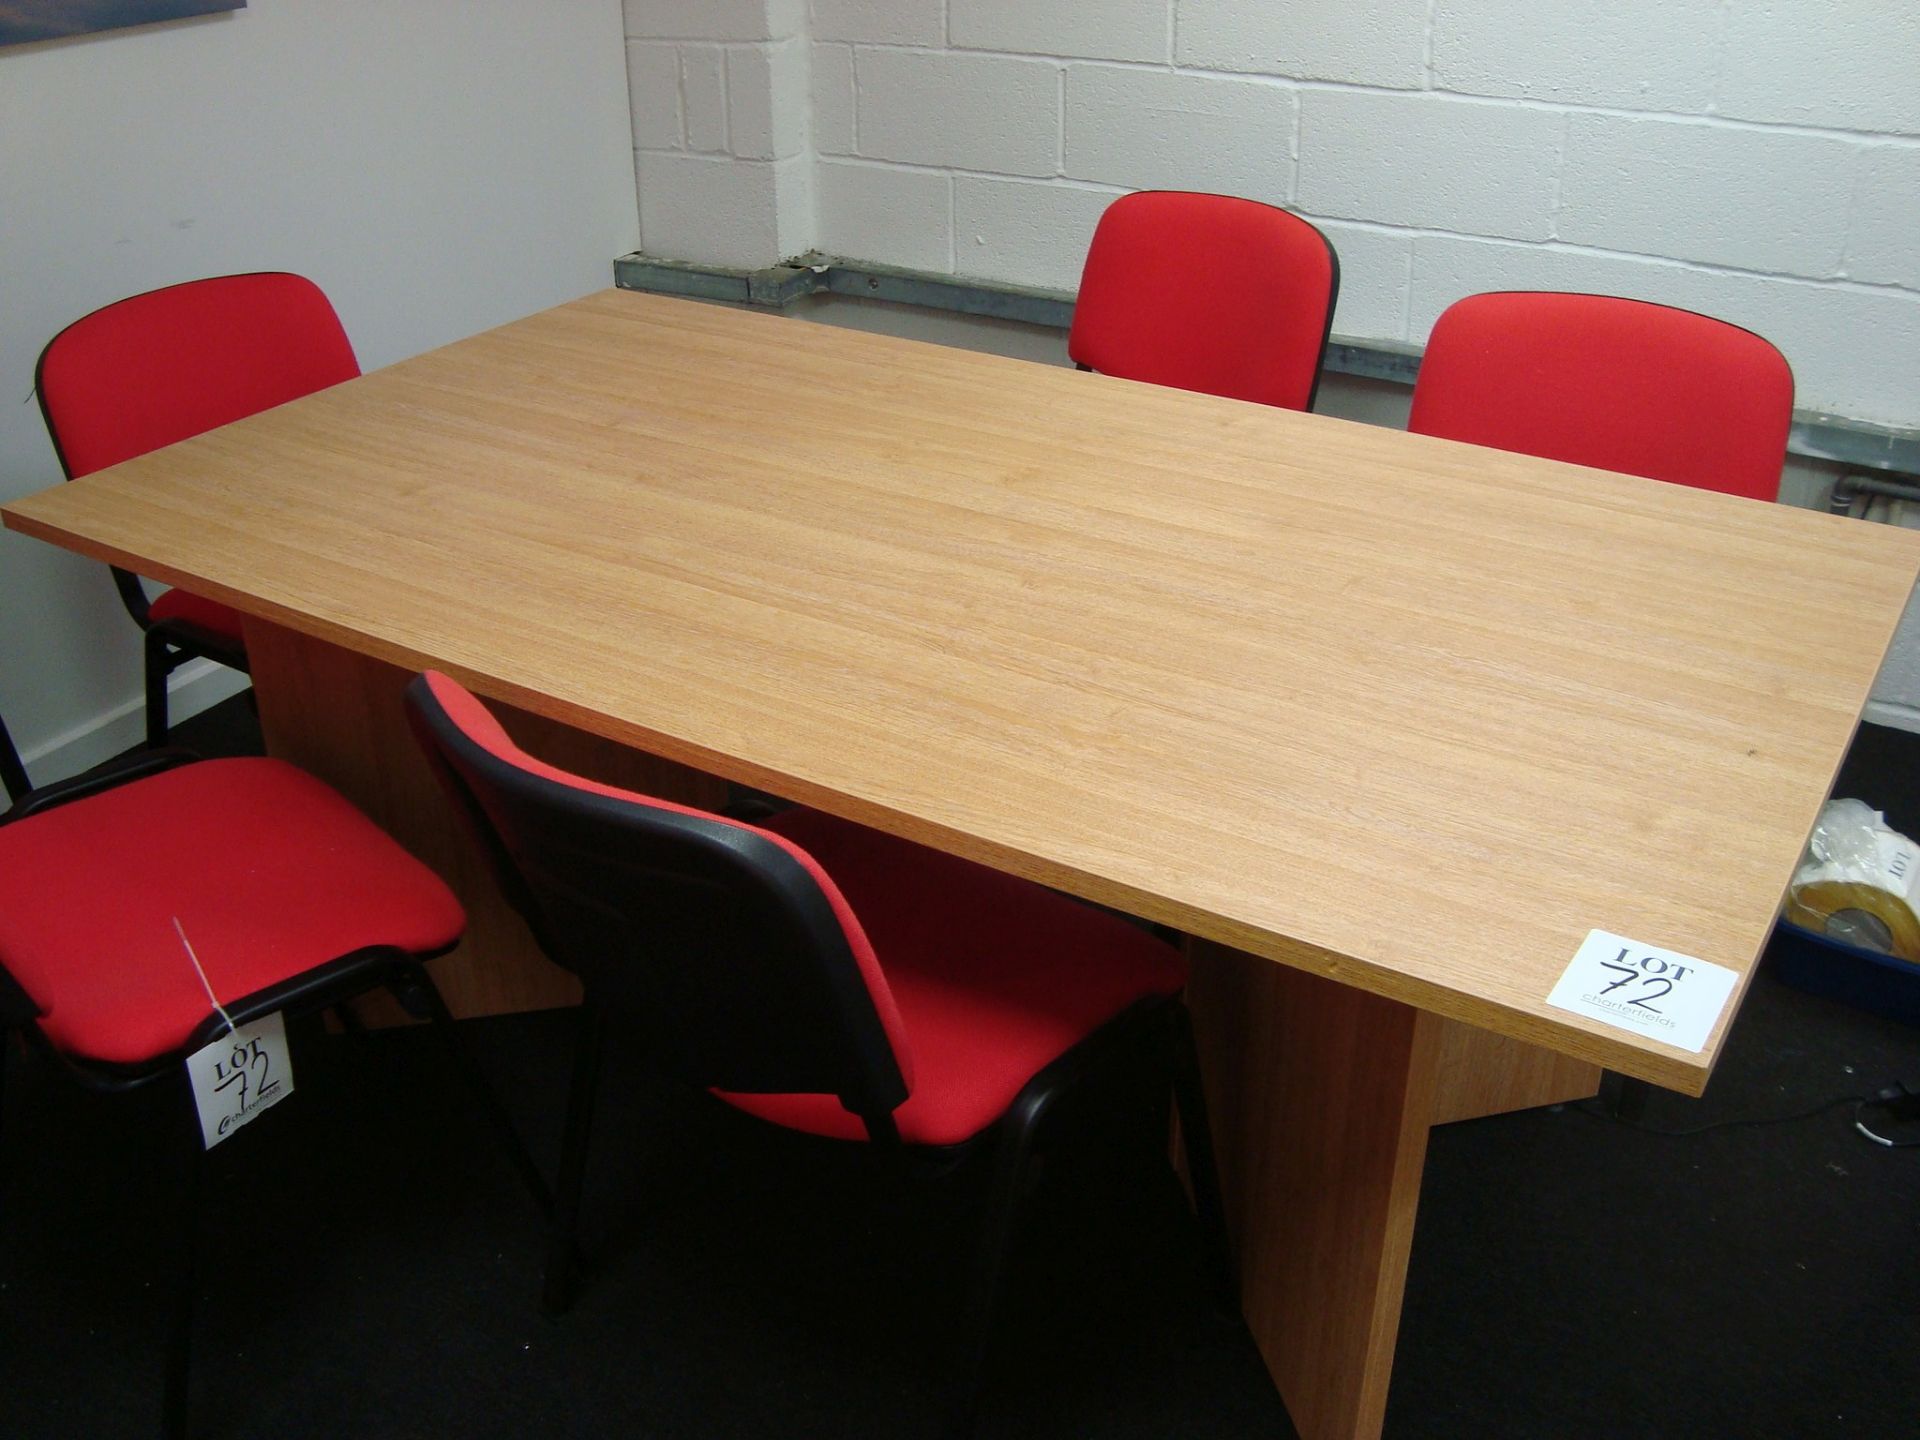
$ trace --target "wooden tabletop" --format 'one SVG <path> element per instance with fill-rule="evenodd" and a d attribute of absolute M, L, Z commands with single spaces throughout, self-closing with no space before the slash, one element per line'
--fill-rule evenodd
<path fill-rule="evenodd" d="M 1546 994 L 1593 927 L 1749 972 L 1920 566 L 1920 535 L 1344 422 L 777 317 L 615 291 L 585 298 L 5 508 L 6 524 L 388 661 L 446 668 L 488 695 L 1362 988 L 1691 1092 L 1703 1087 L 1733 1006 L 1703 1054 L 1689 1054 L 1547 1006 Z"/>

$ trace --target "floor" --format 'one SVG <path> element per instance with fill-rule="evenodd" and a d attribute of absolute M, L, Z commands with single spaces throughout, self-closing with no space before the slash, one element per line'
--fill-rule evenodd
<path fill-rule="evenodd" d="M 296 1036 L 296 1095 L 213 1155 L 199 1223 L 208 1258 L 196 1345 L 197 1436 L 899 1436 L 934 1433 L 932 1405 L 972 1195 L 870 1170 L 857 1153 L 766 1130 L 706 1100 L 651 1088 L 615 1054 L 585 1224 L 594 1262 L 574 1311 L 554 1320 L 537 1312 L 540 1224 L 434 1049 L 411 1032 Z M 1857 1134 L 1845 1098 L 1903 1079 L 1920 1088 L 1920 1029 L 1793 989 L 1762 973 L 1705 1100 L 1657 1094 L 1637 1127 L 1581 1105 L 1444 1127 L 1431 1145 L 1387 1429 L 1391 1437 L 1911 1437 L 1920 1431 L 1920 1149 L 1885 1149 Z M 1243 1328 L 1210 1307 L 1183 1198 L 1161 1161 L 1149 1107 L 1135 1102 L 1054 1158 L 1024 1243 L 983 1409 L 981 1436 L 1285 1436 L 1292 1433 Z M 175 1151 L 187 1125 L 177 1095 L 153 1093 L 102 1103 L 9 1052 L 0 1198 L 0 1436 L 150 1436 L 156 1412 Z M 545 1162 L 552 1154 L 571 1021 L 547 1014 L 468 1022 L 461 1029 Z M 232 704 L 182 729 L 210 752 L 249 743 L 246 707 Z"/>

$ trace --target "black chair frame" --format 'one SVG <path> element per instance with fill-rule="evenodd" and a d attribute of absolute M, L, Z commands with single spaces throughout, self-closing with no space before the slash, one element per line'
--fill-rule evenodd
<path fill-rule="evenodd" d="M 0 1121 L 4 1120 L 5 1078 L 9 1032 L 19 1031 L 32 1050 L 45 1056 L 83 1089 L 102 1095 L 122 1094 L 166 1080 L 178 1086 L 188 1136 L 178 1198 L 180 1231 L 165 1363 L 162 1434 L 169 1440 L 184 1440 L 187 1430 L 191 1338 L 198 1279 L 198 1199 L 204 1155 L 197 1114 L 184 1063 L 186 1057 L 229 1031 L 226 1018 L 212 1014 L 175 1050 L 136 1065 L 83 1060 L 59 1051 L 38 1027 L 39 1009 L 4 967 L 0 965 Z M 426 1021 L 518 1177 L 543 1215 L 551 1215 L 552 1201 L 545 1179 L 527 1152 L 505 1108 L 453 1028 L 452 1016 L 424 964 L 452 947 L 421 955 L 379 945 L 359 950 L 227 1004 L 224 1011 L 238 1027 L 279 1011 L 295 1019 L 338 1006 L 376 989 L 386 989 L 414 1019 Z M 197 760 L 190 752 L 144 752 L 72 780 L 27 792 L 0 821 L 4 825 Z M 12 749 L 0 720 L 0 738 Z"/>
<path fill-rule="evenodd" d="M 1204 1245 L 1225 1308 L 1237 1314 L 1237 1285 L 1188 1012 L 1180 996 L 1142 1001 L 1121 1013 L 1034 1076 L 997 1123 L 958 1146 L 904 1145 L 890 1113 L 907 1097 L 899 1066 L 849 950 L 846 933 L 811 875 L 773 840 L 720 820 L 656 810 L 530 774 L 478 746 L 440 706 L 422 676 L 407 687 L 407 714 L 438 776 L 490 860 L 504 892 L 553 961 L 581 976 L 584 991 L 555 1186 L 554 1219 L 542 1299 L 551 1314 L 570 1307 L 580 1266 L 578 1227 L 592 1120 L 608 1035 L 614 1023 L 642 1036 L 642 1064 L 654 1077 L 706 1089 L 777 1093 L 834 1093 L 864 1123 L 874 1149 L 923 1176 L 945 1175 L 971 1163 L 990 1164 L 989 1196 L 973 1255 L 947 1423 L 950 1436 L 970 1434 L 1007 1256 L 1044 1137 L 1062 1099 L 1096 1078 L 1155 1059 L 1168 1066 Z M 733 972 L 731 984 L 781 1023 L 771 1053 L 761 1045 L 764 1028 L 732 1012 L 732 995 L 688 1021 L 685 990 L 667 976 Z M 679 886 L 691 890 L 690 906 L 727 907 L 727 916 L 700 932 L 670 918 L 655 931 L 639 911 L 677 908 Z M 738 1021 L 752 1033 L 744 1044 L 724 1027 Z M 686 850 L 706 852 L 689 865 Z"/>
<path fill-rule="evenodd" d="M 11 803 L 18 803 L 29 793 L 30 785 L 21 758 L 3 719 L 0 717 L 0 780 Z"/>

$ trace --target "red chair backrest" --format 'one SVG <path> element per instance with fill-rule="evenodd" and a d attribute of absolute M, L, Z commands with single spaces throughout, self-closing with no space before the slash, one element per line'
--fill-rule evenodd
<path fill-rule="evenodd" d="M 1338 259 L 1324 235 L 1298 215 L 1242 198 L 1183 192 L 1139 192 L 1116 200 L 1102 215 L 1089 248 L 1069 336 L 1070 357 L 1100 373 L 1300 410 L 1311 408 L 1326 348 L 1338 286 Z"/>
<path fill-rule="evenodd" d="M 358 361 L 334 309 L 318 286 L 301 276 L 283 273 L 255 273 L 193 281 L 130 297 L 93 312 L 61 331 L 42 352 L 35 384 L 44 414 L 67 477 L 75 479 L 359 375 Z"/>
<path fill-rule="evenodd" d="M 590 997 L 620 1010 L 624 1028 L 641 1030 L 642 1064 L 689 1083 L 737 1092 L 835 1094 L 853 1114 L 884 1119 L 909 1095 L 912 1063 L 898 1009 L 868 939 L 838 888 L 809 854 L 785 838 L 741 822 L 575 776 L 525 754 L 477 699 L 444 674 L 430 672 L 409 682 L 407 714 L 443 785 L 474 828 L 503 888 L 552 960 L 582 976 Z"/>
<path fill-rule="evenodd" d="M 1793 405 L 1793 379 L 1787 361 L 1771 343 L 1750 331 L 1694 312 L 1637 300 L 1573 293 L 1501 292 L 1471 296 L 1446 309 L 1434 326 L 1415 384 L 1410 431 L 1765 500 L 1777 499 Z"/>

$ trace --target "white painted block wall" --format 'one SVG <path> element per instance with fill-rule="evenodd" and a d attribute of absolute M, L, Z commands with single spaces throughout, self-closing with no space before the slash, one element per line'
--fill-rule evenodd
<path fill-rule="evenodd" d="M 806 0 L 624 0 L 636 184 L 641 196 L 641 246 L 651 255 L 757 268 L 815 247 L 810 74 Z"/>
<path fill-rule="evenodd" d="M 1476 290 L 1535 286 L 1632 294 L 1712 312 L 1770 335 L 1794 362 L 1802 406 L 1888 426 L 1920 427 L 1920 6 L 1878 0 L 857 0 L 728 0 L 720 5 L 627 0 L 629 53 L 644 249 L 665 257 L 759 266 L 817 247 L 833 255 L 1069 290 L 1100 208 L 1130 188 L 1179 187 L 1231 191 L 1291 207 L 1322 221 L 1343 257 L 1343 292 L 1334 327 L 1347 337 L 1420 342 L 1447 303 Z"/>

